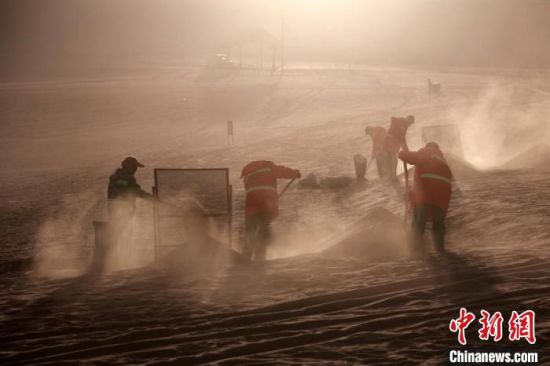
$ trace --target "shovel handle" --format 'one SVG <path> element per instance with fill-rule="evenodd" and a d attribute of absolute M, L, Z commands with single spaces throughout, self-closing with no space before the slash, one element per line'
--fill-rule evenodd
<path fill-rule="evenodd" d="M 289 187 L 297 178 L 292 178 L 291 180 L 283 189 L 279 194 L 279 199 L 282 196 Z"/>
<path fill-rule="evenodd" d="M 407 222 L 409 214 L 409 179 L 408 174 L 407 163 L 403 162 L 404 169 L 405 183 L 405 191 L 404 206 L 405 208 L 404 221 Z"/>

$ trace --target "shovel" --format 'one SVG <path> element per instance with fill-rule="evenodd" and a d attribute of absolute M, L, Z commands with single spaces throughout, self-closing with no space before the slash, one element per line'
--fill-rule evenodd
<path fill-rule="evenodd" d="M 279 194 L 279 198 L 282 197 L 282 196 L 289 187 L 297 178 L 293 178 L 282 190 Z"/>
<path fill-rule="evenodd" d="M 410 212 L 409 209 L 409 179 L 408 174 L 407 163 L 403 162 L 404 166 L 405 186 L 404 210 L 404 221 L 407 222 L 409 217 Z"/>

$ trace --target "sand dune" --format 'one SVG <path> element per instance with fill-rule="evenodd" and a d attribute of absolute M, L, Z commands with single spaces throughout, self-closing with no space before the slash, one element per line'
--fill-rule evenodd
<path fill-rule="evenodd" d="M 459 180 L 464 179 L 475 177 L 477 175 L 481 174 L 479 170 L 476 169 L 473 165 L 469 163 L 465 160 L 451 154 L 446 154 L 445 156 L 448 164 L 452 171 L 455 178 Z"/>
<path fill-rule="evenodd" d="M 543 143 L 533 146 L 510 160 L 501 167 L 504 169 L 533 169 L 547 171 L 545 170 L 550 170 L 550 146 L 546 144 Z"/>
<path fill-rule="evenodd" d="M 104 217 L 104 206 L 94 204 L 103 195 L 106 177 L 116 158 L 99 159 L 78 175 L 65 166 L 56 180 L 28 175 L 3 198 L 2 261 L 35 257 L 34 235 L 38 232 L 55 234 L 75 227 L 71 235 L 46 235 L 45 245 L 63 246 L 54 259 L 77 258 L 68 267 L 42 273 L 30 265 L 5 269 L 0 279 L 0 363 L 8 365 L 137 364 L 161 365 L 214 364 L 228 365 L 267 364 L 350 364 L 371 365 L 446 364 L 449 350 L 460 348 L 448 325 L 463 305 L 476 314 L 483 308 L 508 314 L 513 310 L 535 309 L 537 316 L 537 345 L 530 346 L 525 342 L 481 342 L 473 329 L 468 329 L 468 350 L 539 351 L 539 364 L 550 363 L 547 345 L 550 338 L 550 277 L 548 173 L 541 171 L 477 171 L 465 162 L 448 156 L 462 193 L 454 197 L 449 213 L 447 254 L 435 255 L 427 234 L 426 253 L 411 258 L 406 243 L 407 228 L 403 221 L 403 182 L 399 188 L 378 183 L 373 168 L 366 183 L 353 182 L 343 189 L 289 189 L 281 201 L 281 215 L 272 227 L 277 238 L 268 252 L 269 260 L 261 265 L 216 265 L 211 269 L 192 271 L 189 265 L 202 252 L 181 250 L 153 264 L 150 245 L 150 205 L 138 204 L 139 245 L 131 249 L 141 259 L 125 269 L 94 275 L 83 273 L 93 240 L 90 225 L 81 222 Z M 251 77 L 239 75 L 220 80 L 201 79 L 204 94 L 188 117 L 196 122 L 207 121 L 201 130 L 178 129 L 180 111 L 169 102 L 148 104 L 146 83 L 127 88 L 140 95 L 141 110 L 155 117 L 172 116 L 166 122 L 166 134 L 147 139 L 152 128 L 144 115 L 134 121 L 133 127 L 145 125 L 145 133 L 115 152 L 131 151 L 149 165 L 137 175 L 145 188 L 151 186 L 151 166 L 176 167 L 228 166 L 234 191 L 235 251 L 243 233 L 243 190 L 239 175 L 240 169 L 249 159 L 270 157 L 280 163 L 322 176 L 353 175 L 352 155 L 371 149 L 362 132 L 367 121 L 386 121 L 390 114 L 417 113 L 418 125 L 410 131 L 411 146 L 420 140 L 420 126 L 456 103 L 465 103 L 461 93 L 470 93 L 481 76 L 449 75 L 445 82 L 447 100 L 430 103 L 424 93 L 426 75 L 419 71 L 369 71 L 353 73 L 338 71 L 294 73 L 275 80 L 265 76 L 254 89 Z M 240 90 L 242 98 L 254 98 L 239 120 L 235 146 L 225 146 L 224 120 L 213 122 L 207 118 L 219 112 L 209 111 L 233 90 Z M 188 81 L 154 80 L 151 95 L 167 94 L 176 102 Z M 98 119 L 115 112 L 124 121 L 125 109 L 99 110 Z M 75 141 L 88 135 L 75 129 L 70 134 Z M 43 91 L 53 101 L 66 96 L 53 92 Z M 219 107 L 229 112 L 239 97 Z M 135 101 L 131 91 L 123 105 Z M 3 163 L 12 167 L 15 161 L 11 156 Z M 86 91 L 81 91 L 82 103 L 88 103 Z M 68 118 L 55 123 L 71 123 Z"/>
<path fill-rule="evenodd" d="M 111 364 L 209 364 L 251 364 L 267 362 L 296 363 L 406 363 L 445 363 L 448 348 L 456 346 L 456 339 L 446 328 L 448 321 L 457 315 L 460 305 L 474 311 L 486 308 L 507 312 L 517 309 L 534 308 L 541 319 L 550 315 L 549 287 L 548 216 L 540 214 L 549 208 L 547 202 L 534 208 L 529 191 L 548 175 L 489 174 L 464 183 L 464 197 L 450 218 L 448 253 L 441 256 L 428 253 L 423 257 L 411 259 L 403 248 L 403 240 L 380 241 L 383 230 L 393 230 L 396 238 L 403 234 L 400 216 L 372 205 L 370 214 L 350 226 L 351 233 L 323 252 L 271 261 L 261 266 L 229 267 L 214 275 L 178 275 L 162 266 L 116 273 L 101 278 L 83 277 L 54 281 L 35 279 L 11 289 L 8 311 L 3 322 L 2 357 L 6 364 L 58 364 L 62 362 L 105 362 Z M 550 336 L 549 329 L 541 320 L 537 333 L 539 346 L 531 347 L 506 341 L 490 345 L 493 350 L 539 350 L 543 362 L 550 362 L 543 346 Z M 517 196 L 509 201 L 500 195 L 512 186 L 517 187 Z M 486 349 L 485 345 L 470 332 L 471 348 Z M 517 222 L 509 227 L 513 216 Z"/>
<path fill-rule="evenodd" d="M 323 254 L 332 257 L 350 257 L 365 260 L 393 260 L 405 257 L 408 251 L 407 244 L 407 229 L 402 218 L 395 215 L 383 208 L 379 207 L 374 209 L 360 220 L 351 225 L 344 233 L 345 237 L 323 251 Z"/>

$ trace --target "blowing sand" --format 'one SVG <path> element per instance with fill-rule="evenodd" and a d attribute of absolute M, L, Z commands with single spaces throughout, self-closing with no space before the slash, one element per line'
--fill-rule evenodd
<path fill-rule="evenodd" d="M 430 102 L 425 92 L 426 71 L 394 69 L 364 69 L 360 70 L 302 70 L 274 76 L 243 73 L 217 78 L 198 77 L 192 70 L 172 79 L 44 85 L 7 86 L 0 89 L 0 96 L 8 108 L 2 111 L 2 121 L 14 121 L 2 126 L 2 175 L 0 314 L 0 361 L 4 364 L 234 364 L 444 364 L 450 349 L 459 349 L 456 335 L 447 330 L 450 319 L 457 317 L 460 306 L 478 314 L 480 309 L 503 312 L 531 309 L 536 312 L 537 345 L 530 346 L 525 342 L 481 342 L 473 329 L 468 329 L 468 350 L 538 351 L 541 364 L 550 362 L 546 346 L 550 337 L 550 228 L 549 173 L 535 170 L 479 171 L 479 167 L 501 164 L 526 148 L 524 143 L 514 143 L 499 135 L 497 108 L 515 90 L 521 90 L 535 114 L 549 107 L 527 79 L 463 73 L 430 74 L 444 85 L 445 95 Z M 487 157 L 478 167 L 457 160 L 460 193 L 455 195 L 449 212 L 447 254 L 435 255 L 428 241 L 424 256 L 412 257 L 408 251 L 403 216 L 403 183 L 398 190 L 377 183 L 374 166 L 368 173 L 368 184 L 352 184 L 342 189 L 289 189 L 281 201 L 281 214 L 273 229 L 277 239 L 269 249 L 267 262 L 261 265 L 237 266 L 222 263 L 209 273 L 178 272 L 160 262 L 152 263 L 150 205 L 139 203 L 135 239 L 127 260 L 100 277 L 84 274 L 91 257 L 91 221 L 105 217 L 104 200 L 106 178 L 124 155 L 132 154 L 148 165 L 137 175 L 144 188 L 152 185 L 152 167 L 229 167 L 234 190 L 235 250 L 243 232 L 243 193 L 239 170 L 248 160 L 266 158 L 320 176 L 353 175 L 353 154 L 370 154 L 370 143 L 362 133 L 367 122 L 386 125 L 390 115 L 416 114 L 417 122 L 409 132 L 410 148 L 420 148 L 421 125 L 459 123 L 468 162 Z M 226 147 L 225 120 L 236 120 L 236 146 Z M 492 151 L 506 141 L 510 154 L 496 159 Z M 72 122 L 84 119 L 106 124 L 92 129 Z M 509 86 L 505 95 L 493 95 L 495 85 Z M 509 105 L 510 113 L 520 113 L 525 104 Z M 70 108 L 66 101 L 69 95 L 83 108 Z M 488 124 L 483 121 L 487 115 L 495 117 Z"/>

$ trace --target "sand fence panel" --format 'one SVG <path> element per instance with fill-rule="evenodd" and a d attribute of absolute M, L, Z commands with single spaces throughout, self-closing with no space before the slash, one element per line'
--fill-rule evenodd
<path fill-rule="evenodd" d="M 189 239 L 189 225 L 193 224 L 185 219 L 192 210 L 193 214 L 199 213 L 208 219 L 210 235 L 231 247 L 232 205 L 232 188 L 229 183 L 229 172 L 227 168 L 185 169 L 162 169 L 156 168 L 154 172 L 155 186 L 153 190 L 156 199 L 154 206 L 154 221 L 155 233 L 154 237 L 155 257 L 156 259 L 168 249 L 183 246 Z"/>

